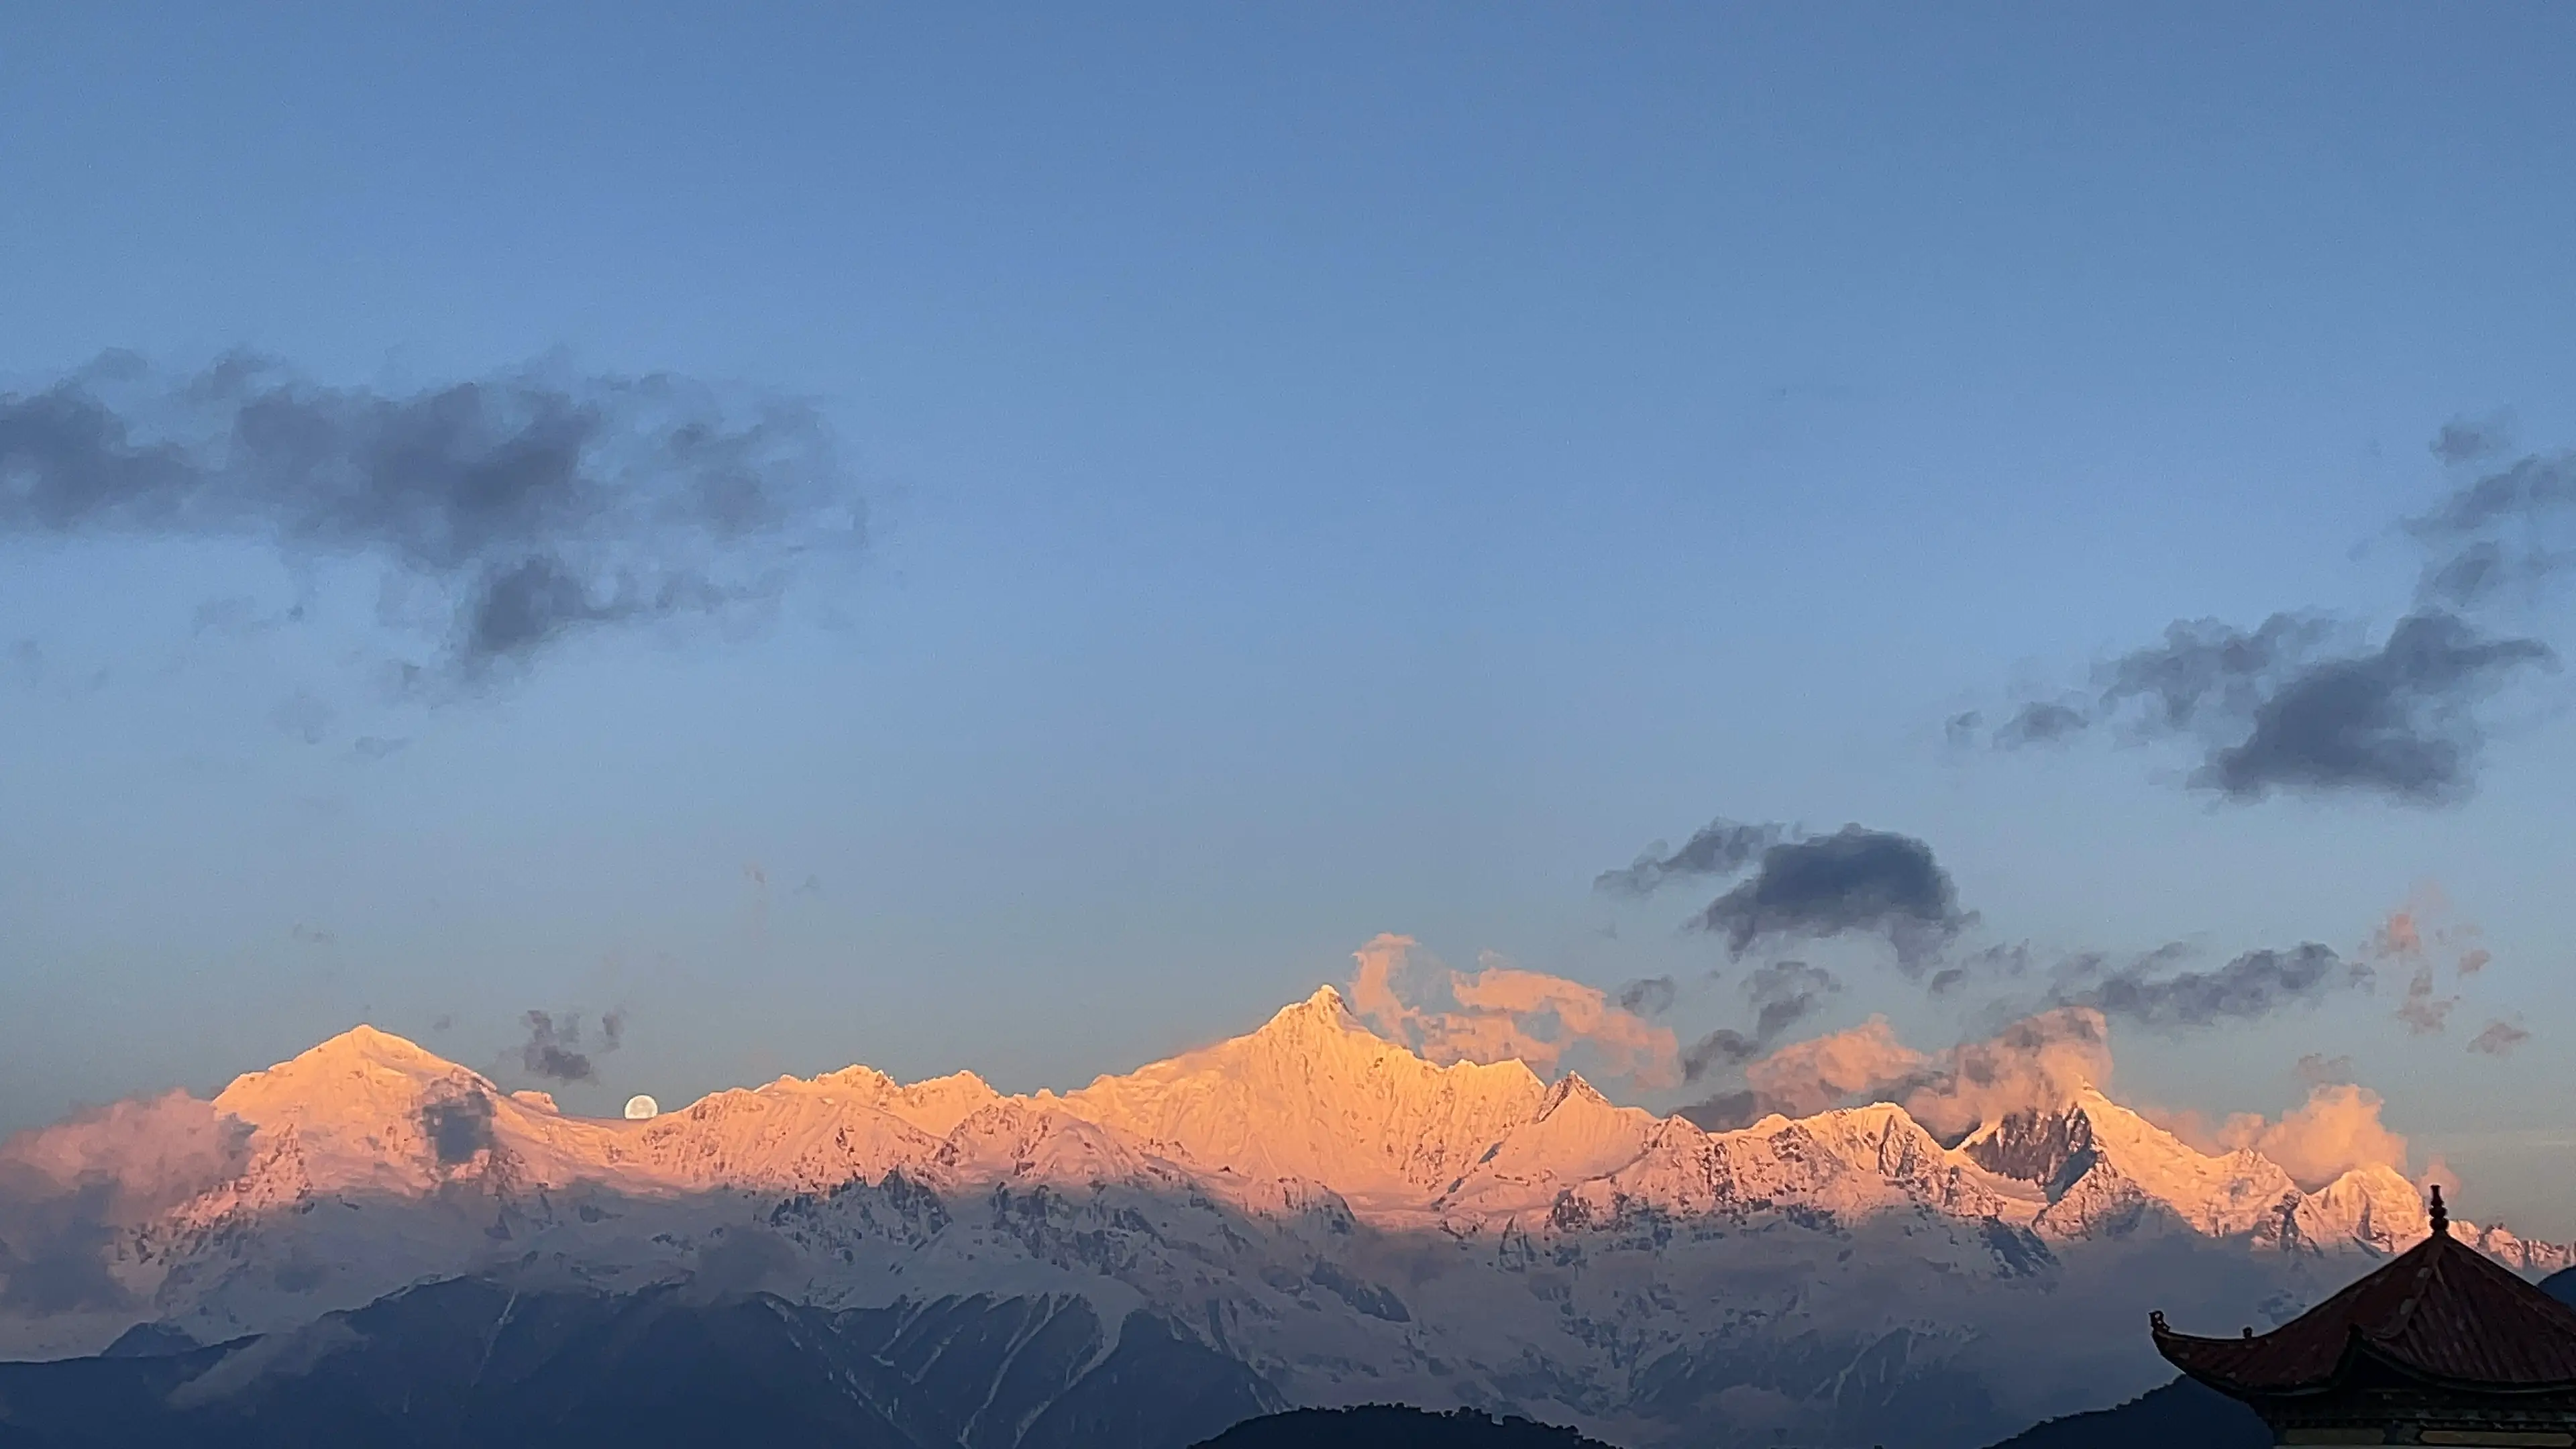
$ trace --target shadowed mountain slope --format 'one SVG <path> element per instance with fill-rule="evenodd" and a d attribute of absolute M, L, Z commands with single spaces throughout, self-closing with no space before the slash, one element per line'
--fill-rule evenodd
<path fill-rule="evenodd" d="M 579 1291 L 525 1293 L 475 1279 L 428 1284 L 294 1330 L 216 1346 L 31 1364 L 0 1364 L 0 1444 L 15 1449 L 214 1449 L 358 1443 L 407 1449 L 830 1443 L 852 1449 L 1066 1449 L 1105 1444 L 1180 1449 L 1279 1402 L 1254 1375 L 1140 1312 L 1110 1330 L 1079 1299 L 951 1300 L 835 1314 L 760 1294 L 710 1301 L 678 1287 L 618 1297 Z"/>
<path fill-rule="evenodd" d="M 1339 1409 L 1304 1409 L 1247 1421 L 1206 1442 L 1200 1449 L 1612 1449 L 1569 1428 L 1543 1425 L 1513 1416 L 1498 1420 L 1470 1409 L 1436 1413 L 1401 1406 L 1371 1405 Z"/>

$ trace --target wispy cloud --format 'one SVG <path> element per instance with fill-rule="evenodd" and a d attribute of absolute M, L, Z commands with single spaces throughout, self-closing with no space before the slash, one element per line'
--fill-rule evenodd
<path fill-rule="evenodd" d="M 1674 880 L 1734 876 L 1787 834 L 1787 828 L 1778 824 L 1745 824 L 1720 817 L 1694 833 L 1679 850 L 1671 850 L 1661 839 L 1648 846 L 1629 866 L 1604 872 L 1595 879 L 1594 888 L 1608 894 L 1643 897 Z"/>
<path fill-rule="evenodd" d="M 35 392 L 0 394 L 0 536 L 240 539 L 301 559 L 367 558 L 414 586 L 439 624 L 442 669 L 451 682 L 472 683 L 524 667 L 565 638 L 686 614 L 739 615 L 774 598 L 808 562 L 844 550 L 861 536 L 859 498 L 812 409 L 775 399 L 727 400 L 711 387 L 673 376 L 585 376 L 542 367 L 417 391 L 321 386 L 268 359 L 232 357 L 194 374 L 170 377 L 127 355 L 110 355 Z M 261 623 L 221 600 L 199 615 L 200 629 Z"/>
<path fill-rule="evenodd" d="M 1703 1036 L 1682 1054 L 1684 1078 L 1695 1081 L 1714 1067 L 1739 1065 L 1769 1050 L 1788 1029 L 1816 1012 L 1827 995 L 1839 991 L 1842 983 L 1831 971 L 1799 961 L 1787 960 L 1764 964 L 1748 974 L 1741 987 L 1754 1012 L 1749 1030 L 1722 1027 Z"/>
<path fill-rule="evenodd" d="M 2472 471 L 2432 508 L 2401 525 L 2422 556 L 2415 606 L 2375 641 L 2322 611 L 2278 612 L 2251 630 L 2208 618 L 2178 620 L 2159 639 L 2101 662 L 2088 693 L 2024 700 L 1987 737 L 1999 749 L 2054 745 L 2106 727 L 2135 740 L 2187 739 L 2201 756 L 2187 783 L 2233 801 L 2255 801 L 2281 791 L 2316 796 L 2374 795 L 2415 804 L 2454 803 L 2475 789 L 2489 735 L 2480 707 L 2514 680 L 2557 663 L 2557 653 L 2542 640 L 2480 622 L 2489 610 L 2530 599 L 2576 564 L 2576 453 L 2533 454 L 2496 467 L 2490 462 L 2505 445 L 2502 420 L 2456 420 L 2438 433 L 2430 449 L 2442 464 Z M 1976 736 L 1984 716 L 1971 711 L 1948 722 L 1953 741 Z"/>
<path fill-rule="evenodd" d="M 2075 963 L 2051 994 L 2057 1004 L 2085 1006 L 2150 1027 L 2177 1029 L 2265 1018 L 2291 1005 L 2314 1005 L 2336 989 L 2367 984 L 2372 978 L 2367 963 L 2349 962 L 2331 948 L 2311 941 L 2288 949 L 2247 950 L 2213 970 L 2166 969 L 2170 952 L 2152 953 L 2104 970 L 2098 957 Z"/>
<path fill-rule="evenodd" d="M 518 1051 L 522 1068 L 537 1077 L 558 1082 L 589 1082 L 598 1076 L 593 1052 L 583 1050 L 582 1017 L 577 1013 L 557 1013 L 531 1009 L 522 1015 L 529 1035 Z M 621 1044 L 627 1014 L 622 1009 L 613 1009 L 600 1016 L 598 1053 L 614 1052 Z"/>
<path fill-rule="evenodd" d="M 2500 1057 L 2507 1056 L 2522 1043 L 2530 1039 L 2532 1033 L 2526 1029 L 2506 1021 L 2499 1019 L 2491 1021 L 2470 1040 L 2467 1047 L 2471 1052 Z"/>

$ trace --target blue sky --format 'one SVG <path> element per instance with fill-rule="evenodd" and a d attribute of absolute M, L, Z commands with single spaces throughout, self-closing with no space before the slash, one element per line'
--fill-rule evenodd
<path fill-rule="evenodd" d="M 2520 452 L 2575 442 L 2576 118 L 2560 103 L 2576 15 L 2560 7 L 2162 6 L 2124 16 L 2041 7 L 987 8 L 467 6 L 414 9 L 23 6 L 0 25 L 0 389 L 27 393 L 113 348 L 183 371 L 250 347 L 325 383 L 400 391 L 524 366 L 688 377 L 813 402 L 868 501 L 867 547 L 802 569 L 769 615 L 581 633 L 505 683 L 433 702 L 384 690 L 380 572 L 214 538 L 0 540 L 0 751 L 0 1130 L 138 1089 L 211 1086 L 365 1017 L 479 1067 L 511 1061 L 523 1010 L 628 1011 L 627 1037 L 576 1106 L 867 1062 L 907 1076 L 972 1066 L 1007 1086 L 1065 1085 L 1247 1027 L 1394 930 L 1463 965 L 1483 949 L 1600 986 L 1675 973 L 1684 1036 L 1741 1014 L 1718 943 L 1677 929 L 1692 900 L 1609 901 L 1592 877 L 1717 816 L 1897 831 L 1932 845 L 1987 942 L 2057 951 L 2357 946 L 2428 881 L 2495 954 L 2440 1037 L 2395 1025 L 2396 980 L 2245 1023 L 2118 1038 L 2124 1094 L 2207 1111 L 2290 1107 L 2302 1054 L 2346 1054 L 2424 1159 L 2437 1151 L 2518 1227 L 2576 1233 L 2568 1021 L 2576 754 L 2562 675 L 2533 669 L 2478 707 L 2488 742 L 2468 798 L 2429 808 L 2356 792 L 2213 799 L 2176 743 L 2004 752 L 1946 744 L 1943 720 L 2069 686 L 2177 620 L 2323 610 L 2374 638 L 2411 606 L 2417 568 L 2396 526 L 2455 484 L 2426 446 L 2446 420 L 2510 413 Z M 1883 1011 L 1929 1048 L 1977 1022 L 1855 957 L 1819 1030 Z M 2566 647 L 2564 602 L 2535 598 L 2512 627 Z M 2461 1045 L 2489 1018 L 2534 1034 L 2501 1060 Z"/>

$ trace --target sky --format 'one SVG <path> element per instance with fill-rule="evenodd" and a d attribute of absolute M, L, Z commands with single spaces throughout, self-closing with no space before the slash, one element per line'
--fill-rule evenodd
<path fill-rule="evenodd" d="M 864 1062 L 908 1078 L 971 1067 L 1006 1088 L 1065 1087 L 1250 1028 L 1279 1006 L 1397 959 L 1451 1008 L 1531 1019 L 1619 1096 L 1667 1110 L 1745 1087 L 1753 1054 L 1870 1022 L 1932 1054 L 2032 1011 L 2101 1010 L 2122 1095 L 2185 1121 L 2292 1112 L 2328 1086 L 2378 1094 L 2412 1171 L 2454 1174 L 2464 1215 L 2576 1235 L 2569 728 L 2568 447 L 2576 444 L 2576 117 L 2561 102 L 2576 13 L 2560 6 L 1423 7 L 271 6 L 93 4 L 0 20 L 0 1133 L 137 1091 L 215 1088 L 363 1019 L 584 1111 Z M 591 492 L 503 507 L 475 490 L 568 457 Z M 1716 871 L 1673 854 L 1716 819 L 1760 847 Z M 1576 1018 L 1612 1006 L 1629 1045 L 1670 1033 L 1663 1074 Z"/>

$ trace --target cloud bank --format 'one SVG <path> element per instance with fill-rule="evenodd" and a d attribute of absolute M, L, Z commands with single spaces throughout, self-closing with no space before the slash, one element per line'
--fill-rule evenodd
<path fill-rule="evenodd" d="M 2107 1084 L 2112 1066 L 2107 1021 L 2096 1009 L 2069 1006 L 2045 1011 L 2010 1024 L 1992 1037 L 1928 1055 L 1904 1046 L 1884 1017 L 1873 1016 L 1858 1027 L 1783 1046 L 1745 1067 L 1745 1087 L 1684 1107 L 1681 1114 L 1710 1131 L 1740 1127 L 1771 1113 L 1800 1116 L 1861 1101 L 1892 1100 L 1943 1140 L 1956 1140 L 1979 1125 L 2021 1111 L 2055 1111 L 2071 1103 L 2084 1087 Z"/>
<path fill-rule="evenodd" d="M 136 1222 L 185 1202 L 239 1172 L 247 1162 L 249 1126 L 184 1093 L 172 1092 L 157 1098 L 125 1101 L 0 1142 L 0 1309 L 42 1313 L 129 1307 L 135 1298 L 111 1270 L 109 1250 L 121 1225 Z"/>
<path fill-rule="evenodd" d="M 1685 1115 L 1713 1131 L 1745 1125 L 1770 1112 L 1799 1116 L 1863 1101 L 1895 1101 L 1937 1137 L 1954 1143 L 1980 1126 L 2020 1113 L 2061 1111 L 2085 1089 L 2106 1086 L 2113 1070 L 2109 1022 L 2091 1007 L 2068 1005 L 2013 1022 L 1991 1038 L 1930 1055 L 1905 1047 L 1883 1017 L 1872 1017 L 1860 1026 L 1782 1047 L 1746 1067 L 1746 1088 L 1685 1109 Z M 2193 1112 L 2155 1114 L 2156 1121 L 2197 1149 L 2211 1154 L 2250 1148 L 2277 1164 L 2304 1188 L 2315 1191 L 2353 1168 L 2380 1165 L 2405 1173 L 2408 1141 L 2383 1123 L 2380 1095 L 2348 1081 L 2312 1083 L 2305 1102 L 2275 1121 L 2253 1113 L 2236 1113 L 2214 1123 Z M 2349 1066 L 2318 1061 L 2320 1068 Z"/>
<path fill-rule="evenodd" d="M 2306 1102 L 2274 1121 L 2253 1113 L 2235 1113 L 2213 1124 L 2195 1113 L 2156 1114 L 2156 1121 L 2199 1150 L 2214 1153 L 2250 1148 L 2279 1166 L 2303 1188 L 2316 1191 L 2351 1169 L 2380 1165 L 2404 1174 L 2408 1158 L 2407 1139 L 2381 1122 L 2383 1100 L 2376 1092 L 2348 1082 L 2312 1084 Z"/>
<path fill-rule="evenodd" d="M 1383 933 L 1354 953 L 1356 968 L 1349 995 L 1352 1011 L 1382 1034 L 1435 1062 L 1521 1060 L 1544 1075 L 1576 1053 L 1588 1057 L 1588 1069 L 1605 1077 L 1632 1079 L 1641 1088 L 1657 1090 L 1680 1080 L 1675 1033 L 1613 1002 L 1599 988 L 1514 966 L 1490 952 L 1482 954 L 1477 972 L 1448 970 L 1409 937 Z"/>

